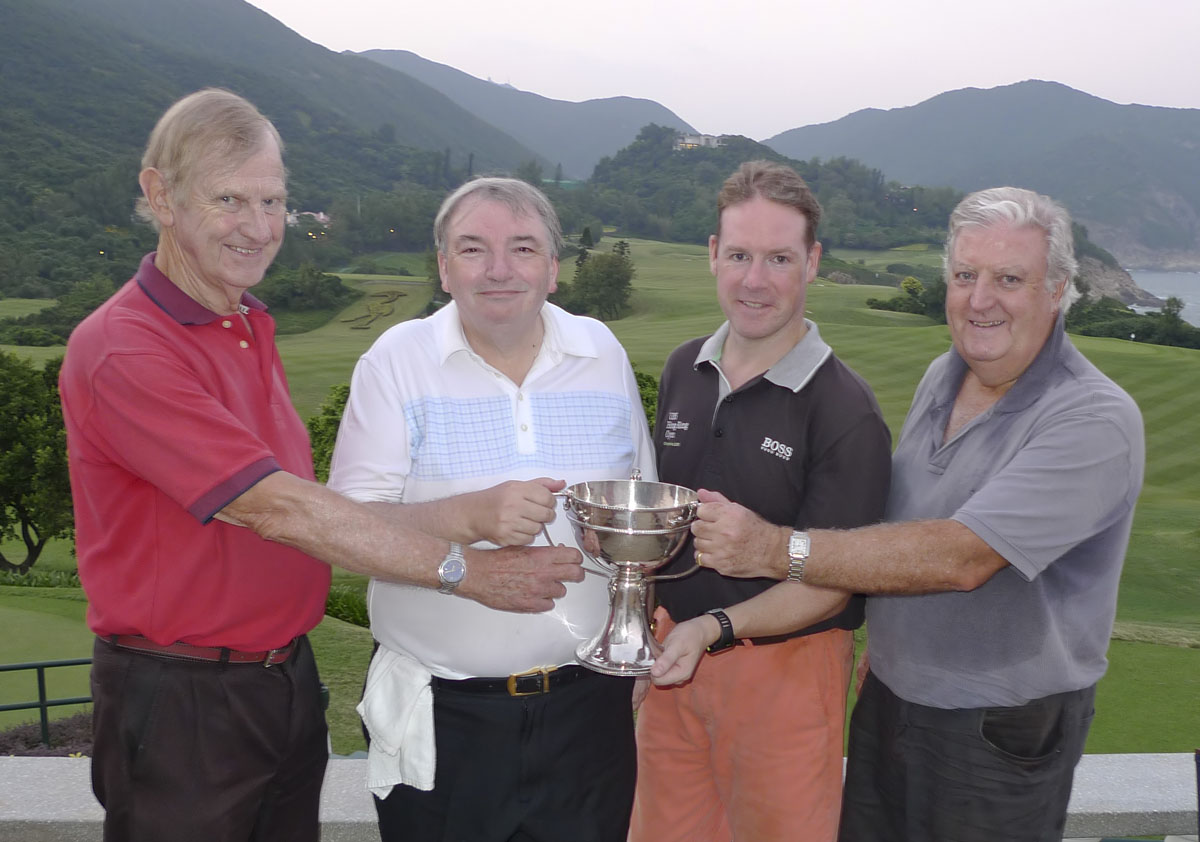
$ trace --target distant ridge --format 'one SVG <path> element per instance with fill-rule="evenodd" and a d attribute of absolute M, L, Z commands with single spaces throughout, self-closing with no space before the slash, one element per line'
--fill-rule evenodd
<path fill-rule="evenodd" d="M 1088 226 L 1092 239 L 1113 253 L 1126 267 L 1200 269 L 1200 110 L 1119 105 L 1054 82 L 1031 80 L 986 90 L 970 88 L 944 93 L 913 106 L 888 110 L 863 109 L 836 121 L 789 130 L 763 141 L 781 153 L 799 159 L 845 155 L 860 160 L 905 183 L 952 186 L 965 191 L 1009 183 L 1042 191 L 1064 202 L 1079 221 Z"/>
<path fill-rule="evenodd" d="M 556 100 L 477 78 L 447 65 L 436 63 L 406 50 L 370 50 L 357 54 L 404 73 L 439 91 L 476 116 L 500 129 L 540 155 L 550 163 L 549 177 L 560 162 L 567 178 L 587 179 L 600 158 L 613 154 L 633 142 L 642 126 L 652 123 L 691 132 L 696 130 L 667 108 L 653 101 L 623 96 L 575 102 Z"/>
<path fill-rule="evenodd" d="M 0 105 L 27 106 L 33 103 L 46 123 L 63 124 L 83 115 L 96 124 L 119 119 L 126 107 L 157 116 L 174 98 L 203 86 L 227 86 L 246 95 L 283 127 L 291 125 L 306 128 L 341 120 L 349 127 L 368 130 L 388 127 L 395 144 L 440 152 L 450 149 L 458 167 L 473 153 L 478 165 L 509 168 L 535 156 L 534 152 L 422 82 L 359 57 L 335 53 L 307 40 L 244 0 L 36 0 L 0 0 L 0 55 L 7 91 L 0 91 Z M 47 74 L 57 83 L 96 91 L 85 103 L 71 96 L 71 89 L 46 90 Z M 149 125 L 132 131 L 143 144 Z M 114 100 L 122 105 L 115 113 L 103 103 Z M 26 90 L 11 90 L 14 77 Z"/>

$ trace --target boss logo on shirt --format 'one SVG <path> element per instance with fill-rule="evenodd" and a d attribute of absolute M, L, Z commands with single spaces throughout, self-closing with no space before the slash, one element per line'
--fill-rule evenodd
<path fill-rule="evenodd" d="M 678 447 L 678 442 L 676 441 L 677 433 L 689 431 L 690 421 L 683 421 L 679 420 L 679 414 L 676 410 L 668 412 L 664 430 L 664 445 L 672 444 Z"/>
<path fill-rule="evenodd" d="M 769 453 L 789 462 L 793 454 L 793 447 L 777 441 L 769 437 L 765 437 L 759 448 L 765 452 Z"/>

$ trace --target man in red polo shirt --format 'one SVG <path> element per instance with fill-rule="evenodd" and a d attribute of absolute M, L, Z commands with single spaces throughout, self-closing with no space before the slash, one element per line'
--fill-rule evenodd
<path fill-rule="evenodd" d="M 252 104 L 226 91 L 206 90 L 185 97 L 168 110 L 151 134 L 139 180 L 144 196 L 138 211 L 159 230 L 158 251 L 145 256 L 134 278 L 75 330 L 60 377 L 77 523 L 78 567 L 89 600 L 88 623 L 97 636 L 92 675 L 94 717 L 93 788 L 106 813 L 105 840 L 316 840 L 327 739 L 316 666 L 305 635 L 323 616 L 331 563 L 383 579 L 436 588 L 450 575 L 460 582 L 455 594 L 502 610 L 544 611 L 583 575 L 575 549 L 553 548 L 451 552 L 449 542 L 413 531 L 314 483 L 307 432 L 292 405 L 274 338 L 274 322 L 248 290 L 260 281 L 279 249 L 284 231 L 286 188 L 280 135 Z"/>

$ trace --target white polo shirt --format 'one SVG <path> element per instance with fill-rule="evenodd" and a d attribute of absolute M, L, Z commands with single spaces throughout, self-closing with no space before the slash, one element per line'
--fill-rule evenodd
<path fill-rule="evenodd" d="M 432 316 L 390 328 L 357 363 L 332 462 L 329 487 L 362 501 L 424 502 L 487 488 L 505 481 L 549 476 L 569 483 L 627 478 L 636 466 L 647 480 L 656 478 L 654 453 L 634 376 L 625 353 L 609 329 L 596 320 L 572 315 L 549 303 L 543 306 L 544 339 L 538 355 L 520 387 L 487 363 L 467 343 L 454 302 Z M 549 613 L 525 614 L 497 611 L 470 600 L 429 589 L 372 580 L 368 593 L 372 633 L 384 647 L 411 654 L 439 677 L 505 676 L 535 667 L 572 663 L 576 646 L 599 631 L 608 613 L 608 576 L 592 572 L 580 583 L 567 583 L 567 593 Z M 555 543 L 576 544 L 562 508 L 548 529 Z"/>

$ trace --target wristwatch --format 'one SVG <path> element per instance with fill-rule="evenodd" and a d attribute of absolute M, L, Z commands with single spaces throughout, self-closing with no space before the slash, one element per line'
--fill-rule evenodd
<path fill-rule="evenodd" d="M 710 655 L 729 649 L 735 645 L 736 640 L 731 620 L 721 608 L 714 608 L 704 612 L 715 617 L 720 625 L 721 631 L 720 638 L 705 649 Z"/>
<path fill-rule="evenodd" d="M 807 532 L 799 531 L 793 531 L 788 541 L 788 554 L 789 560 L 788 569 L 785 581 L 798 582 L 803 582 L 805 567 L 810 551 L 810 539 Z"/>
<path fill-rule="evenodd" d="M 445 594 L 451 594 L 461 583 L 465 577 L 466 569 L 462 546 L 452 542 L 448 553 L 439 565 L 437 572 L 440 583 L 439 592 Z"/>

